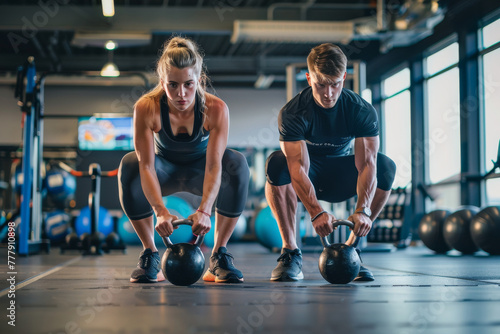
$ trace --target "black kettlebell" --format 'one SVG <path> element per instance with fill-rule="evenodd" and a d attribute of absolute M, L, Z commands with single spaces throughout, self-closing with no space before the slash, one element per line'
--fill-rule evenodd
<path fill-rule="evenodd" d="M 190 285 L 198 281 L 204 272 L 205 264 L 205 259 L 200 247 L 205 236 L 199 235 L 194 244 L 184 243 L 173 244 L 168 237 L 163 237 L 163 241 L 167 247 L 167 249 L 163 255 L 161 263 L 161 268 L 164 275 L 171 283 L 175 285 L 186 286 Z M 192 226 L 193 222 L 191 220 L 183 219 L 172 221 L 174 228 L 179 225 L 188 225 Z"/>
<path fill-rule="evenodd" d="M 346 284 L 352 281 L 359 273 L 361 262 L 358 254 L 355 248 L 359 242 L 359 238 L 356 239 L 352 247 L 342 243 L 330 244 L 325 236 L 321 238 L 324 249 L 319 258 L 319 270 L 325 280 L 333 284 Z M 335 228 L 340 225 L 345 225 L 354 230 L 354 225 L 351 221 L 343 220 L 335 220 L 332 225 Z"/>

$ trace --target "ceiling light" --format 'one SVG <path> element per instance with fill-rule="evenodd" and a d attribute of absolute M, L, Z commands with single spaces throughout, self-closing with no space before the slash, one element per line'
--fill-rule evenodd
<path fill-rule="evenodd" d="M 114 7 L 114 1 L 112 0 L 102 0 L 102 6 L 103 16 L 107 17 L 111 17 L 114 16 L 115 12 Z"/>
<path fill-rule="evenodd" d="M 351 21 L 338 22 L 320 21 L 282 21 L 260 20 L 235 20 L 231 42 L 234 43 L 241 41 L 258 42 L 283 42 L 298 43 L 302 42 L 306 43 L 311 42 L 317 43 L 326 42 L 339 42 L 346 43 L 350 41 L 354 34 L 354 23 Z"/>
<path fill-rule="evenodd" d="M 254 84 L 254 87 L 257 89 L 267 89 L 271 86 L 274 81 L 275 78 L 274 75 L 267 75 L 261 74 L 259 76 Z"/>
<path fill-rule="evenodd" d="M 117 66 L 112 62 L 107 62 L 103 67 L 100 73 L 101 76 L 106 77 L 118 77 L 120 74 L 120 72 Z"/>
<path fill-rule="evenodd" d="M 151 33 L 124 33 L 102 32 L 97 33 L 81 32 L 75 32 L 71 44 L 78 47 L 102 47 L 106 45 L 109 41 L 113 41 L 117 46 L 124 47 L 129 47 L 142 46 L 147 45 L 151 43 Z"/>
<path fill-rule="evenodd" d="M 105 47 L 108 50 L 112 50 L 116 49 L 117 45 L 114 41 L 110 40 L 106 42 Z"/>

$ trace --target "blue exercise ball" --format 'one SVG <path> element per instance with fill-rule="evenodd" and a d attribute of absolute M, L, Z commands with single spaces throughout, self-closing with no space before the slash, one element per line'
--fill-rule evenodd
<path fill-rule="evenodd" d="M 22 163 L 18 163 L 16 166 L 15 170 L 11 178 L 11 186 L 14 193 L 18 195 L 21 195 L 24 182 L 24 176 L 22 168 Z M 46 182 L 44 177 L 42 175 L 42 188 L 40 191 L 43 200 L 44 199 L 45 199 L 47 195 L 47 191 L 45 182 Z"/>
<path fill-rule="evenodd" d="M 232 242 L 240 240 L 246 231 L 247 225 L 247 221 L 245 217 L 241 215 L 240 217 L 239 217 L 229 241 Z M 211 222 L 211 228 L 209 232 L 205 236 L 204 240 L 204 244 L 208 247 L 213 247 L 215 242 L 214 238 L 215 230 L 215 217 L 213 216 L 210 218 Z"/>
<path fill-rule="evenodd" d="M 211 227 L 210 231 L 206 234 L 205 235 L 204 239 L 204 243 L 207 247 L 211 248 L 214 246 L 214 242 L 215 224 L 215 215 L 212 215 L 210 218 L 211 223 Z"/>
<path fill-rule="evenodd" d="M 180 219 L 187 218 L 193 211 L 192 207 L 184 200 L 175 196 L 163 197 L 164 204 L 171 214 L 178 216 Z M 134 245 L 142 244 L 130 221 L 125 214 L 118 220 L 118 233 L 125 244 Z M 174 243 L 189 242 L 193 236 L 192 231 L 190 226 L 182 225 L 170 236 L 170 240 Z M 155 230 L 154 235 L 155 244 L 159 247 L 164 244 L 163 240 Z M 154 217 L 154 223 L 156 226 L 156 217 Z"/>
<path fill-rule="evenodd" d="M 247 230 L 247 219 L 242 215 L 240 215 L 237 222 L 232 234 L 230 238 L 230 242 L 238 241 L 242 239 Z"/>
<path fill-rule="evenodd" d="M 270 207 L 266 205 L 257 215 L 254 222 L 254 228 L 256 236 L 259 242 L 264 246 L 270 249 L 282 249 L 282 241 L 280 232 L 278 226 L 277 222 L 273 215 Z M 302 238 L 306 234 L 305 226 L 303 220 L 300 223 L 300 229 L 299 233 Z"/>
<path fill-rule="evenodd" d="M 57 210 L 52 212 L 47 213 L 45 219 L 45 231 L 46 237 L 52 241 L 52 242 L 57 243 L 64 241 L 67 234 L 71 233 L 71 216 L 65 212 Z"/>
<path fill-rule="evenodd" d="M 142 244 L 130 221 L 127 216 L 124 213 L 123 215 L 118 221 L 118 225 L 117 227 L 118 233 L 123 242 L 128 245 L 138 245 Z"/>
<path fill-rule="evenodd" d="M 76 191 L 76 177 L 67 172 L 63 170 L 57 169 L 53 169 L 48 171 L 45 178 L 45 181 L 47 192 L 55 206 L 62 208 L 69 206 L 69 201 L 73 199 Z"/>
<path fill-rule="evenodd" d="M 184 219 L 193 213 L 194 210 L 188 202 L 183 199 L 176 196 L 172 196 L 163 197 L 163 201 L 166 207 L 172 215 L 176 215 L 180 219 Z M 178 229 L 174 230 L 173 234 L 168 238 L 174 243 L 187 243 L 193 239 L 193 235 L 192 231 L 191 226 L 185 225 L 181 225 Z M 157 246 L 164 244 L 163 240 L 156 231 L 155 233 L 155 242 Z M 156 226 L 156 216 L 154 220 Z"/>
<path fill-rule="evenodd" d="M 80 213 L 75 222 L 75 231 L 79 237 L 84 233 L 91 233 L 90 210 L 88 206 L 81 209 Z M 99 213 L 98 230 L 105 236 L 114 231 L 113 224 L 113 219 L 108 210 L 100 206 Z"/>

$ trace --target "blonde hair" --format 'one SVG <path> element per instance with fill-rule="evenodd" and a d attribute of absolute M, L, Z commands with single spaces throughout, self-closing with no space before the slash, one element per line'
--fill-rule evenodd
<path fill-rule="evenodd" d="M 327 82 L 332 81 L 331 77 L 337 77 L 342 75 L 346 71 L 347 63 L 347 58 L 341 49 L 336 45 L 329 43 L 324 43 L 312 49 L 307 58 L 307 63 L 309 72 L 314 73 L 323 81 Z"/>
<path fill-rule="evenodd" d="M 202 108 L 200 109 L 205 111 L 206 97 L 206 89 L 208 82 L 208 78 L 204 70 L 203 57 L 196 44 L 189 39 L 176 36 L 167 41 L 164 45 L 162 54 L 157 63 L 156 71 L 158 78 L 158 84 L 148 92 L 143 95 L 136 103 L 134 107 L 138 104 L 140 100 L 148 98 L 158 102 L 165 94 L 165 92 L 162 86 L 162 81 L 173 67 L 181 69 L 188 67 L 192 67 L 199 80 L 197 87 L 197 94 L 200 99 Z"/>

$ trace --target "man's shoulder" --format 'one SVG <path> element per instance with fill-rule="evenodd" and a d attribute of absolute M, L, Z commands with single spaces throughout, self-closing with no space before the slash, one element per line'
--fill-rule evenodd
<path fill-rule="evenodd" d="M 342 99 L 349 105 L 353 105 L 357 106 L 362 109 L 373 110 L 374 110 L 374 107 L 368 102 L 364 99 L 358 94 L 351 90 L 344 88 L 342 91 Z"/>
<path fill-rule="evenodd" d="M 310 107 L 310 103 L 312 100 L 312 95 L 311 88 L 307 87 L 299 93 L 288 102 L 284 106 L 281 111 L 283 113 L 285 112 L 291 114 L 302 114 L 306 112 Z"/>

